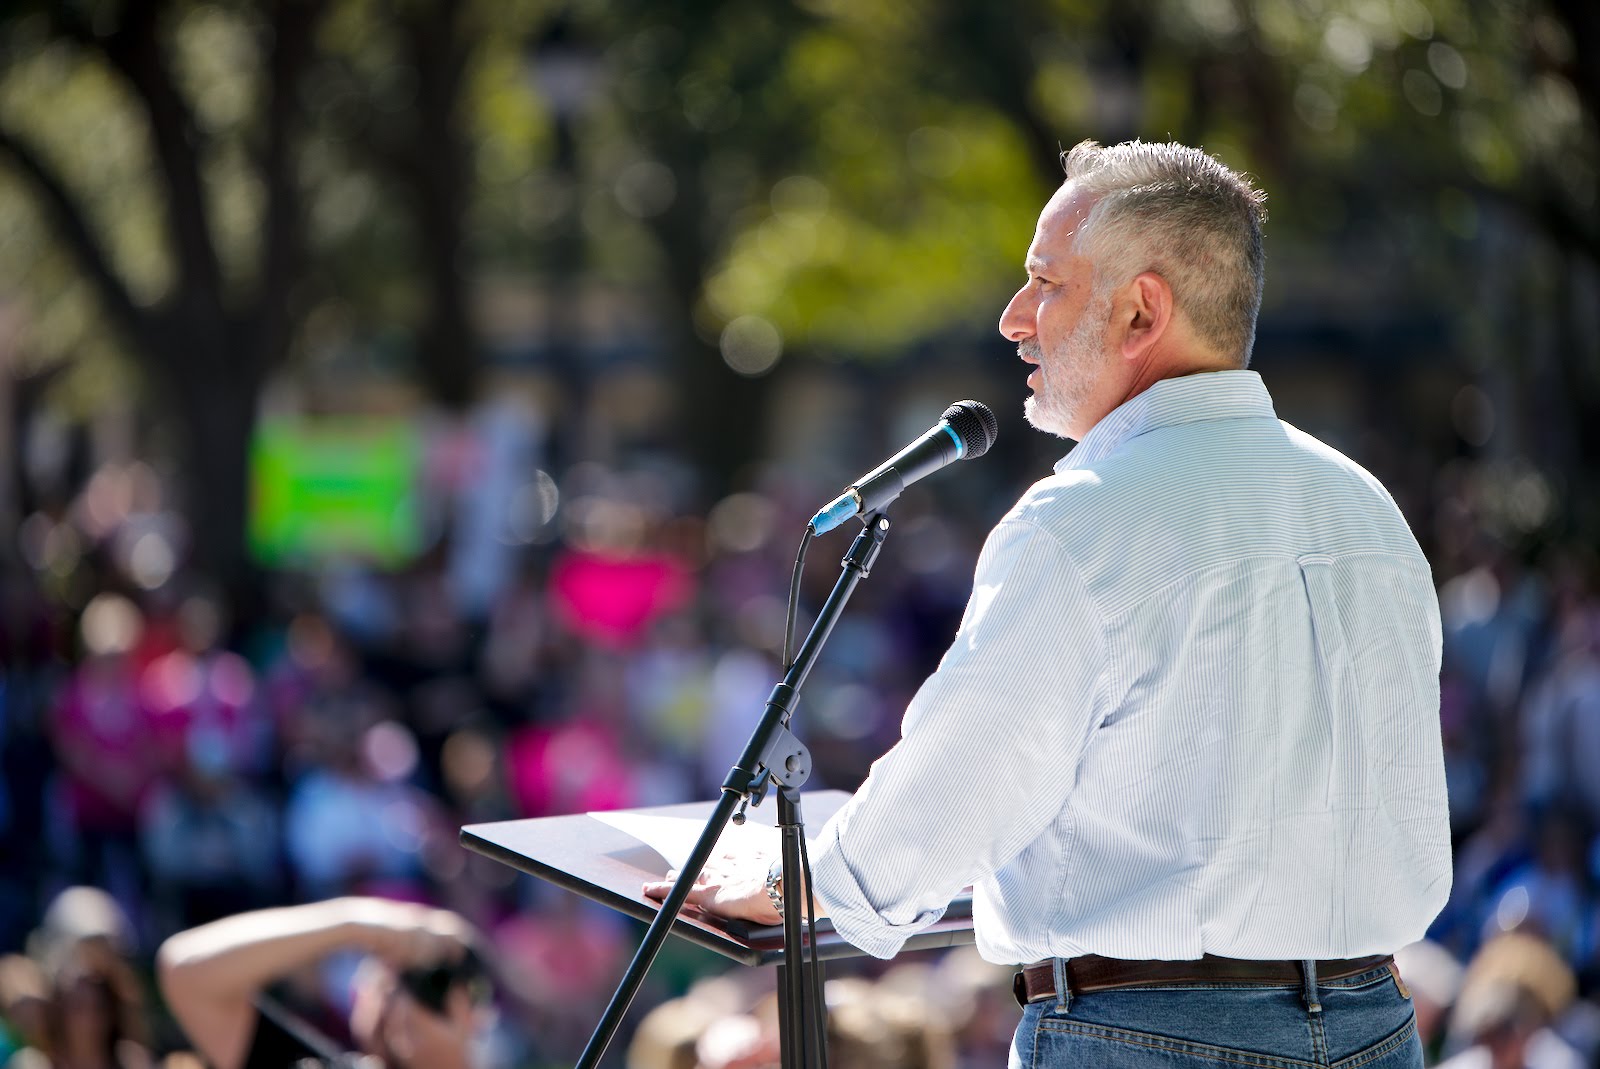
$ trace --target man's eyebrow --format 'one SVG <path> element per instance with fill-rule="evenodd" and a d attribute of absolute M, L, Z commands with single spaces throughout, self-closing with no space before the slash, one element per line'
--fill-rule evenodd
<path fill-rule="evenodd" d="M 1025 262 L 1025 270 L 1031 275 L 1050 272 L 1052 266 L 1052 261 L 1036 255 L 1029 255 Z"/>

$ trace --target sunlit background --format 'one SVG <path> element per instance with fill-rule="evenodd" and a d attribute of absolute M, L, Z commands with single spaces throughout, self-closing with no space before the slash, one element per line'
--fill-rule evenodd
<path fill-rule="evenodd" d="M 1600 1050 L 1600 272 L 1600 10 L 1589 0 L 584 0 L 15 1 L 0 8 L 0 648 L 0 953 L 39 947 L 55 894 L 76 883 L 106 889 L 141 1002 L 134 1033 L 158 1058 L 186 1046 L 154 996 L 149 955 L 174 930 L 241 909 L 361 891 L 443 903 L 491 932 L 504 957 L 493 1065 L 562 1065 L 582 1046 L 638 935 L 629 921 L 458 848 L 460 824 L 712 797 L 776 677 L 789 565 L 809 513 L 965 396 L 1001 414 L 997 448 L 906 493 L 881 563 L 848 610 L 795 723 L 817 757 L 812 785 L 851 789 L 897 733 L 900 710 L 954 632 L 983 533 L 1064 448 L 1021 422 L 1025 367 L 994 329 L 1065 148 L 1081 140 L 1174 139 L 1201 145 L 1269 191 L 1268 280 L 1255 358 L 1283 417 L 1346 451 L 1390 486 L 1436 569 L 1445 621 L 1444 729 L 1459 871 L 1418 991 L 1459 1005 L 1451 1047 L 1471 1041 L 1473 992 L 1495 981 L 1494 963 L 1452 973 L 1501 931 L 1532 933 L 1551 954 L 1537 993 L 1552 1025 L 1592 1061 Z M 930 953 L 899 967 L 837 966 L 846 1065 L 996 1065 L 1015 1019 L 1005 971 Z M 657 1018 L 631 1065 L 725 1065 L 767 977 L 742 969 Z M 629 1021 L 727 965 L 675 945 Z M 0 1065 L 17 1044 L 16 991 L 52 984 L 48 961 L 0 967 Z M 814 610 L 831 582 L 844 533 L 814 551 L 802 606 Z"/>

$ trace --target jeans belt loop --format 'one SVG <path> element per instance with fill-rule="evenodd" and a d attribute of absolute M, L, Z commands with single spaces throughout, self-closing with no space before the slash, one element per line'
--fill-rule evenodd
<path fill-rule="evenodd" d="M 1306 959 L 1301 962 L 1304 983 L 1303 996 L 1309 1012 L 1321 1014 L 1322 1010 L 1317 989 L 1318 982 L 1316 966 L 1316 959 Z"/>
<path fill-rule="evenodd" d="M 1068 1012 L 1072 996 L 1068 980 L 1067 959 L 1055 956 L 1052 960 L 1052 969 L 1057 998 L 1056 1005 L 1056 1012 L 1064 1014 Z"/>

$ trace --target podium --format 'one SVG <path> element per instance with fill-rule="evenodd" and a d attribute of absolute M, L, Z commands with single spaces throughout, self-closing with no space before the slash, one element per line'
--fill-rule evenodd
<path fill-rule="evenodd" d="M 642 896 L 642 884 L 664 878 L 668 865 L 659 853 L 627 833 L 587 814 L 493 822 L 463 826 L 459 841 L 473 851 L 571 891 L 646 923 L 658 913 L 658 903 Z M 671 933 L 747 966 L 783 965 L 783 926 L 762 926 L 707 916 L 688 908 L 675 921 Z M 905 950 L 933 949 L 973 943 L 970 890 L 953 901 L 940 921 L 909 938 Z M 845 791 L 802 792 L 802 802 L 809 826 L 820 828 L 851 796 Z M 824 961 L 862 955 L 838 934 L 826 919 L 818 919 L 815 938 L 818 957 Z M 700 802 L 625 811 L 641 815 L 683 818 L 703 824 L 714 808 L 715 802 Z M 749 822 L 773 825 L 777 806 L 769 799 L 768 804 L 748 810 Z"/>

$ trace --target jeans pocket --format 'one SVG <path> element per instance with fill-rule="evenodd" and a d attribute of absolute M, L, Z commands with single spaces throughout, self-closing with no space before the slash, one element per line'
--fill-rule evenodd
<path fill-rule="evenodd" d="M 1310 1063 L 1299 1058 L 1269 1054 L 1106 1025 L 1071 1021 L 1063 1017 L 1044 1015 L 1033 1030 L 1027 1060 L 1017 1063 L 1024 1069 L 1187 1069 L 1215 1069 L 1222 1066 L 1252 1067 L 1256 1069 L 1306 1069 Z"/>
<path fill-rule="evenodd" d="M 1173 987 L 1095 993 L 1074 998 L 1067 1013 L 1057 1012 L 1053 1000 L 1026 1006 L 1013 1043 L 1009 1064 L 1014 1069 L 1194 1069 L 1236 1066 L 1258 1069 L 1306 1069 L 1330 1065 L 1336 1069 L 1422 1069 L 1421 1051 L 1410 1003 L 1399 995 L 1389 977 L 1381 972 L 1355 989 L 1322 987 L 1323 1013 L 1309 1013 L 1297 988 Z"/>
<path fill-rule="evenodd" d="M 1362 1051 L 1332 1062 L 1333 1069 L 1422 1069 L 1424 1062 L 1423 1050 L 1413 1017 L 1409 1019 L 1395 1032 Z"/>

